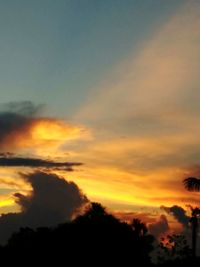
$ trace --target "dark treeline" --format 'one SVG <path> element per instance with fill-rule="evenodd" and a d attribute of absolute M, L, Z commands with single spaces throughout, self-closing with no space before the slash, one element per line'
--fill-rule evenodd
<path fill-rule="evenodd" d="M 155 266 L 151 261 L 151 254 L 154 248 L 155 238 L 149 234 L 146 225 L 139 220 L 135 218 L 131 224 L 122 222 L 109 213 L 98 203 L 92 203 L 86 212 L 70 222 L 62 224 L 54 228 L 49 228 L 43 227 L 35 230 L 28 228 L 22 228 L 17 232 L 13 234 L 6 245 L 0 248 L 1 255 L 1 262 L 6 262 L 6 267 L 11 264 L 27 266 L 31 265 L 40 266 L 40 265 L 47 266 L 51 264 L 55 266 L 141 266 Z M 200 266 L 198 260 L 192 258 L 189 253 L 187 257 L 179 258 L 174 257 L 173 261 L 165 259 L 162 263 L 155 265 L 158 266 Z"/>

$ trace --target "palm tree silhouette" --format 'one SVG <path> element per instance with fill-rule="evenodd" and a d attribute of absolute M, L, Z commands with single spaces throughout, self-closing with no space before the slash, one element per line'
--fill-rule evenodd
<path fill-rule="evenodd" d="M 197 242 L 198 226 L 198 220 L 200 213 L 200 209 L 198 208 L 192 208 L 192 218 L 191 216 L 190 222 L 192 226 L 192 251 L 193 257 L 196 257 L 196 250 Z"/>
<path fill-rule="evenodd" d="M 198 220 L 200 213 L 200 209 L 198 208 L 192 208 L 192 216 L 190 220 L 190 222 L 192 226 L 192 249 L 193 257 L 196 257 L 196 244 L 197 240 L 198 224 Z M 194 191 L 199 192 L 200 190 L 200 179 L 195 177 L 189 177 L 185 179 L 184 178 L 183 183 L 185 187 L 188 191 Z"/>
<path fill-rule="evenodd" d="M 200 179 L 198 178 L 193 177 L 189 177 L 183 180 L 183 181 L 185 188 L 189 191 L 200 191 Z"/>

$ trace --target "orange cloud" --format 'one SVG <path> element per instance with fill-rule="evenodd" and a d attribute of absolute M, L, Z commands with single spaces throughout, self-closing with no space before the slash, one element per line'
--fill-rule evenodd
<path fill-rule="evenodd" d="M 34 119 L 28 131 L 24 137 L 24 133 L 19 133 L 15 136 L 14 145 L 20 148 L 25 149 L 23 148 L 29 149 L 33 152 L 40 156 L 44 156 L 48 155 L 53 151 L 58 154 L 59 147 L 70 141 L 82 138 L 84 139 L 87 135 L 86 131 L 83 127 L 70 124 L 60 120 L 44 118 Z"/>
<path fill-rule="evenodd" d="M 41 148 L 40 152 L 48 148 L 51 153 L 50 149 L 58 149 L 60 145 L 62 145 L 69 141 L 75 140 L 80 138 L 84 138 L 89 136 L 88 131 L 86 131 L 86 128 L 79 125 L 74 125 L 63 120 L 56 119 L 47 117 L 43 117 L 38 115 L 38 108 L 30 102 L 23 102 L 15 103 L 16 102 L 3 105 L 3 110 L 0 111 L 0 152 L 14 152 L 18 149 L 20 149 L 20 153 L 27 152 L 34 154 L 37 150 Z"/>
<path fill-rule="evenodd" d="M 56 119 L 42 118 L 35 118 L 28 121 L 27 125 L 18 130 L 12 132 L 4 139 L 4 143 L 1 145 L 8 150 L 8 147 L 17 148 L 30 148 L 34 149 L 36 147 L 41 147 L 58 148 L 58 146 L 70 140 L 74 140 L 80 138 L 80 136 L 84 135 L 84 129 L 81 127 L 72 125 L 62 121 Z"/>

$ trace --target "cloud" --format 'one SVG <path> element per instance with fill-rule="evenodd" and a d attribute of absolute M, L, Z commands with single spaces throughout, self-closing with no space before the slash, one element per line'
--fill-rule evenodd
<path fill-rule="evenodd" d="M 47 160 L 35 158 L 13 157 L 15 156 L 0 156 L 0 167 L 21 167 L 40 168 L 53 169 L 69 171 L 73 171 L 73 167 L 82 165 L 81 163 L 69 162 L 56 162 L 51 160 Z"/>
<path fill-rule="evenodd" d="M 14 102 L 4 103 L 0 104 L 0 113 L 13 113 L 18 114 L 24 116 L 32 117 L 36 115 L 42 110 L 43 106 L 44 105 L 36 105 L 31 102 L 32 101 L 23 101 L 19 102 Z"/>
<path fill-rule="evenodd" d="M 21 209 L 21 213 L 10 213 L 0 216 L 0 242 L 5 243 L 13 232 L 18 230 L 20 226 L 21 227 L 26 227 L 26 226 L 34 228 L 42 226 L 54 226 L 60 223 L 70 220 L 75 212 L 89 201 L 83 194 L 75 183 L 66 181 L 65 179 L 54 174 L 36 171 L 37 172 L 23 174 L 22 176 L 25 181 L 29 183 L 32 187 L 32 191 L 30 195 L 24 195 L 20 193 L 15 193 L 15 202 L 19 205 Z"/>
<path fill-rule="evenodd" d="M 82 137 L 86 136 L 86 131 L 82 126 L 73 125 L 62 120 L 47 117 L 43 117 L 39 115 L 41 108 L 40 106 L 36 106 L 30 102 L 24 102 L 18 103 L 13 102 L 5 105 L 2 105 L 0 109 L 0 151 L 5 152 L 7 151 L 12 152 L 20 148 L 21 150 L 30 149 L 34 150 L 39 149 L 43 150 L 47 149 L 50 153 L 51 148 L 57 149 L 61 145 L 70 140 L 73 140 Z"/>
<path fill-rule="evenodd" d="M 186 215 L 186 212 L 182 207 L 175 205 L 171 207 L 167 207 L 163 206 L 160 208 L 164 210 L 169 214 L 170 214 L 180 223 L 185 227 L 188 227 L 188 225 L 190 217 Z"/>
<path fill-rule="evenodd" d="M 16 113 L 8 112 L 2 112 L 4 113 L 0 113 L 0 126 L 1 130 L 0 135 L 0 147 L 1 149 L 7 146 L 10 147 L 13 145 L 16 145 L 17 147 L 17 138 L 20 134 L 29 132 L 33 118 L 29 118 L 25 116 Z"/>
<path fill-rule="evenodd" d="M 192 2 L 186 5 L 175 14 L 165 25 L 161 25 L 155 32 L 153 36 L 143 44 L 142 49 L 135 55 L 129 55 L 126 62 L 117 67 L 109 81 L 102 85 L 97 90 L 93 95 L 93 101 L 90 101 L 83 107 L 78 115 L 88 121 L 93 120 L 99 124 L 103 119 L 113 127 L 112 118 L 116 127 L 117 122 L 124 125 L 125 127 L 137 131 L 139 127 L 141 132 L 144 128 L 139 126 L 140 122 L 146 129 L 148 134 L 151 129 L 155 130 L 159 125 L 166 126 L 171 120 L 171 128 L 175 119 L 176 123 L 182 115 L 187 115 L 191 116 L 194 110 L 198 110 L 197 101 L 194 96 L 199 97 L 199 78 L 198 80 L 200 66 L 199 59 L 200 55 L 199 48 L 200 32 L 199 34 L 200 18 L 200 4 Z M 187 94 L 192 91 L 192 94 Z"/>
<path fill-rule="evenodd" d="M 158 220 L 154 223 L 149 224 L 148 227 L 149 230 L 151 234 L 152 234 L 158 238 L 159 237 L 163 234 L 165 234 L 170 230 L 167 218 L 166 216 L 162 214 Z"/>

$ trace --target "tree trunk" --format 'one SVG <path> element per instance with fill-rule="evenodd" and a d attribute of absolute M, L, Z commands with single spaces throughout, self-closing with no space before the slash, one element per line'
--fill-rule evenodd
<path fill-rule="evenodd" d="M 197 238 L 197 234 L 198 220 L 196 216 L 192 216 L 191 220 L 192 228 L 192 253 L 193 257 L 196 257 L 196 248 Z"/>

